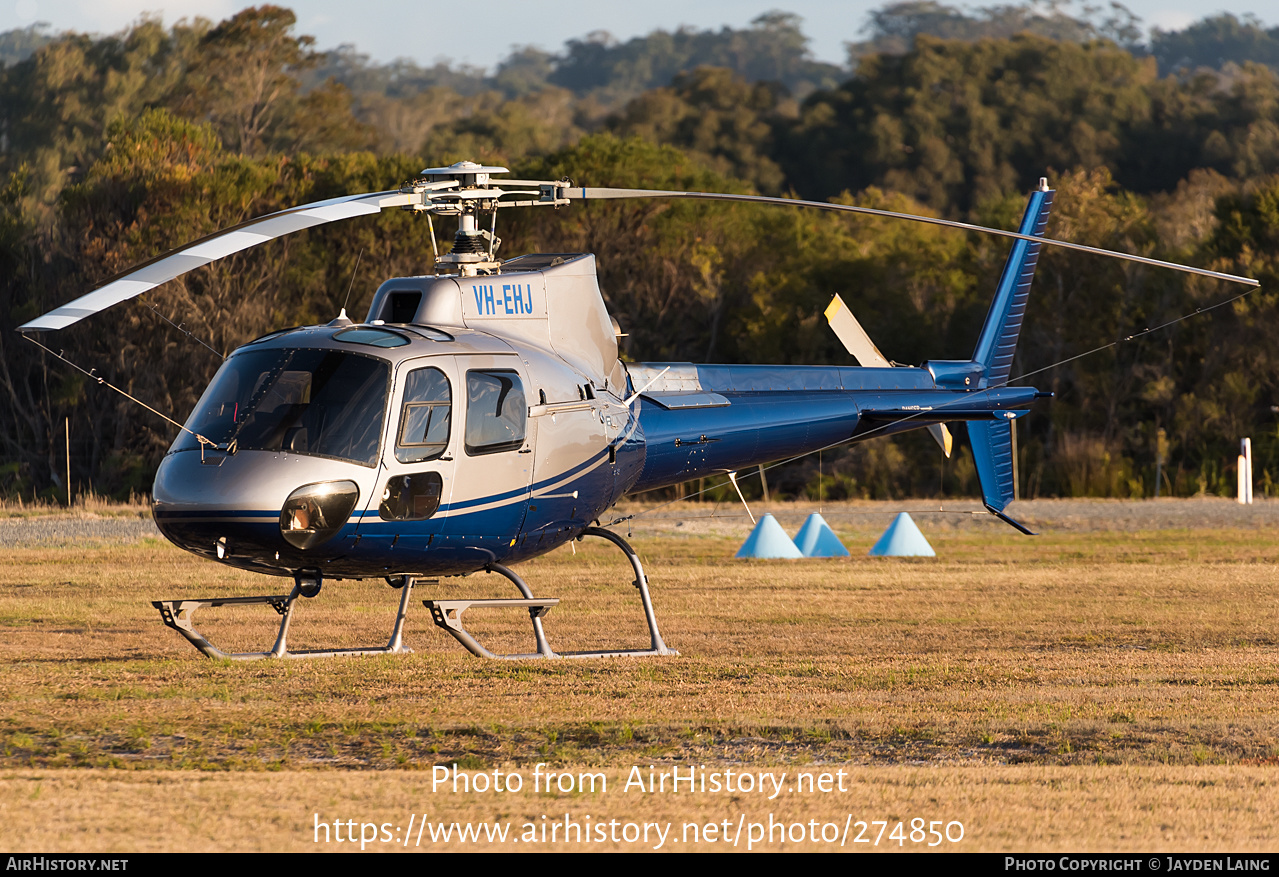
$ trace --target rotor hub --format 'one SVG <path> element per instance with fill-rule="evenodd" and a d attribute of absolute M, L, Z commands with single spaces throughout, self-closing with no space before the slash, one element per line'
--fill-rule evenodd
<path fill-rule="evenodd" d="M 493 187 L 492 175 L 510 173 L 506 167 L 482 165 L 467 159 L 446 167 L 428 168 L 422 171 L 418 183 L 434 187 L 447 186 L 445 198 L 442 203 L 431 205 L 431 212 L 443 215 L 458 215 L 458 223 L 450 253 L 436 256 L 435 264 L 453 266 L 464 276 L 493 271 L 500 266 L 495 254 L 501 242 L 493 231 L 480 228 L 477 221 L 477 212 L 491 211 L 496 219 L 497 203 L 504 193 L 501 189 Z"/>
<path fill-rule="evenodd" d="M 481 188 L 489 185 L 492 173 L 502 174 L 509 173 L 508 168 L 497 166 L 484 166 L 470 160 L 464 160 L 447 167 L 429 168 L 422 170 L 421 174 L 426 182 L 442 182 L 456 180 L 460 189 Z"/>

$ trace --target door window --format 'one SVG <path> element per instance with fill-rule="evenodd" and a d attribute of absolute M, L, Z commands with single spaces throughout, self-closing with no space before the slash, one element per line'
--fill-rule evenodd
<path fill-rule="evenodd" d="M 467 391 L 468 403 L 465 434 L 465 447 L 468 455 L 475 456 L 517 449 L 524 443 L 527 408 L 521 380 L 514 370 L 475 370 L 467 372 Z"/>
<path fill-rule="evenodd" d="M 451 413 L 451 392 L 449 382 L 443 372 L 435 368 L 421 368 L 410 372 L 405 381 L 400 428 L 395 451 L 396 459 L 402 463 L 415 463 L 436 459 L 444 454 L 449 440 Z"/>

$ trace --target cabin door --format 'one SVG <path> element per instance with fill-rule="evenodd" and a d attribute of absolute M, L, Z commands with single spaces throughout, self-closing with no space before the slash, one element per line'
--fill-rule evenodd
<path fill-rule="evenodd" d="M 520 359 L 513 355 L 467 355 L 456 357 L 457 377 L 454 412 L 455 484 L 448 511 L 441 523 L 441 535 L 449 549 L 464 547 L 468 557 L 476 550 L 486 559 L 499 561 L 508 555 L 520 537 L 528 506 L 533 457 L 533 428 L 528 417 L 527 378 Z"/>
<path fill-rule="evenodd" d="M 455 485 L 454 467 L 460 443 L 457 413 L 458 375 L 453 356 L 436 356 L 405 361 L 398 366 L 377 484 L 366 506 L 358 532 L 364 549 L 369 549 L 368 539 L 392 561 L 397 552 L 427 550 L 439 536 Z"/>

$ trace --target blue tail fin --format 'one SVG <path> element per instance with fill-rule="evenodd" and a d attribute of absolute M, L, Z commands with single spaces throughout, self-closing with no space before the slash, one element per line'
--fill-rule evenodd
<path fill-rule="evenodd" d="M 1011 249 L 972 358 L 981 369 L 980 387 L 999 387 L 1005 385 L 1008 381 L 1041 245 L 1018 239 Z M 1004 514 L 1004 509 L 1014 497 L 1012 432 L 1013 419 L 969 422 L 967 428 L 986 508 L 993 514 L 1025 533 L 1033 535 L 1030 530 Z M 1018 230 L 1021 234 L 1043 236 L 1054 194 L 1042 180 L 1040 188 L 1032 193 Z"/>
<path fill-rule="evenodd" d="M 988 511 L 1028 535 L 1036 535 L 1023 525 L 1006 515 L 1003 510 L 1014 497 L 1012 435 L 1013 419 L 995 421 L 971 421 L 966 424 L 983 495 L 983 501 Z"/>
<path fill-rule="evenodd" d="M 984 367 L 984 387 L 1000 387 L 1008 381 L 1041 244 L 1018 240 L 1013 245 L 997 287 L 996 292 L 972 357 L 973 361 Z M 1024 235 L 1042 236 L 1048 219 L 1054 192 L 1048 189 L 1045 181 L 1041 181 L 1040 189 L 1032 192 L 1018 231 Z"/>

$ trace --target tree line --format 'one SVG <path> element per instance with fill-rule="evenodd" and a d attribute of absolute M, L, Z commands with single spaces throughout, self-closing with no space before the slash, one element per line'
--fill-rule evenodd
<path fill-rule="evenodd" d="M 426 167 L 465 159 L 506 164 L 521 178 L 571 178 L 579 184 L 794 194 L 1012 228 L 1028 190 L 1044 175 L 1058 190 L 1049 236 L 1254 276 L 1264 284 L 1257 292 L 1138 265 L 1046 251 L 1041 259 L 1014 373 L 1056 395 L 1020 424 L 1019 455 L 1022 495 L 1140 496 L 1232 492 L 1238 438 L 1252 435 L 1259 492 L 1270 493 L 1279 474 L 1274 288 L 1279 266 L 1279 78 L 1265 60 L 1200 65 L 1188 47 L 1244 41 L 1257 54 L 1278 36 L 1255 21 L 1217 28 L 1214 18 L 1139 45 L 1130 14 L 1066 16 L 1059 7 L 1001 7 L 970 14 L 929 2 L 880 9 L 844 69 L 811 60 L 798 18 L 775 12 L 740 30 L 660 32 L 619 45 L 599 36 L 569 43 L 560 56 L 518 49 L 494 73 L 369 63 L 352 52 L 320 53 L 283 7 L 249 8 L 222 22 L 141 23 L 112 37 L 26 32 L 0 72 L 0 493 L 65 495 L 64 428 L 70 422 L 73 484 L 111 494 L 143 492 L 175 429 L 18 337 L 13 327 L 168 249 L 264 212 L 342 194 L 389 188 Z M 1008 248 L 997 239 L 919 225 L 772 208 L 658 202 L 602 204 L 501 216 L 504 253 L 595 251 L 607 302 L 623 326 L 630 360 L 848 363 L 821 314 L 834 292 L 843 295 L 887 357 L 901 363 L 969 356 Z M 180 421 L 230 349 L 277 327 L 331 320 L 350 288 L 354 313 L 384 277 L 427 271 L 432 245 L 421 217 L 397 213 L 304 232 L 209 266 L 41 342 Z M 784 495 L 893 497 L 972 493 L 977 485 L 969 452 L 945 462 L 929 438 L 910 435 L 825 454 L 793 464 L 770 473 L 770 488 Z"/>

